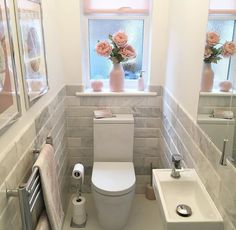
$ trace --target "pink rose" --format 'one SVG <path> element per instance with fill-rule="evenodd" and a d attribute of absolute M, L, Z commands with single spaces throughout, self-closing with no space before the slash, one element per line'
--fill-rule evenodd
<path fill-rule="evenodd" d="M 108 57 L 111 53 L 113 48 L 112 47 L 107 41 L 103 41 L 99 42 L 96 46 L 96 52 L 100 55 L 106 57 Z"/>
<path fill-rule="evenodd" d="M 204 58 L 209 58 L 213 53 L 210 47 L 208 46 L 205 47 Z"/>
<path fill-rule="evenodd" d="M 120 49 L 119 53 L 120 53 L 122 57 L 126 59 L 126 58 L 129 59 L 134 58 L 136 57 L 136 53 L 134 48 L 130 45 L 128 45 Z"/>
<path fill-rule="evenodd" d="M 128 36 L 123 32 L 120 31 L 118 32 L 114 34 L 113 34 L 112 38 L 114 42 L 118 47 L 122 47 L 126 46 L 128 40 Z"/>
<path fill-rule="evenodd" d="M 213 46 L 219 43 L 220 39 L 219 33 L 218 35 L 216 32 L 208 32 L 207 35 L 207 39 L 206 41 L 208 45 L 212 47 Z"/>
<path fill-rule="evenodd" d="M 222 50 L 222 56 L 227 57 L 232 56 L 235 52 L 236 54 L 236 47 L 235 43 L 231 42 L 227 42 L 223 45 Z"/>

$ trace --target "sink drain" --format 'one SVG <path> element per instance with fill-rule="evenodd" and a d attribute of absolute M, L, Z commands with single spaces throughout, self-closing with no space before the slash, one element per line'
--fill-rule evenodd
<path fill-rule="evenodd" d="M 184 204 L 181 204 L 177 206 L 176 209 L 177 214 L 183 217 L 188 217 L 192 215 L 192 211 L 190 207 L 189 206 Z"/>

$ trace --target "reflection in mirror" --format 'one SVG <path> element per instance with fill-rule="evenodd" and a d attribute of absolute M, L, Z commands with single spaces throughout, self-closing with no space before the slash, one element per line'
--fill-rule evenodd
<path fill-rule="evenodd" d="M 18 8 L 17 14 L 18 16 L 18 28 L 20 40 L 21 50 L 21 58 L 24 81 L 25 94 L 26 92 L 27 107 L 30 107 L 37 99 L 48 91 L 48 84 L 46 62 L 44 43 L 44 39 L 42 22 L 42 18 L 41 1 L 39 0 L 29 1 L 31 0 L 18 0 L 16 8 Z"/>
<path fill-rule="evenodd" d="M 0 134 L 2 134 L 5 130 L 11 124 L 19 117 L 20 113 L 20 108 L 19 97 L 17 93 L 17 84 L 15 67 L 14 63 L 14 59 L 10 27 L 9 19 L 8 14 L 8 7 L 4 0 L 0 0 Z"/>
<path fill-rule="evenodd" d="M 228 15 L 227 14 L 221 15 L 214 14 L 209 16 L 206 40 L 206 45 L 204 57 L 204 63 L 210 65 L 211 69 L 206 75 L 206 69 L 203 70 L 201 85 L 201 89 L 198 108 L 198 117 L 197 122 L 202 129 L 210 138 L 222 153 L 224 140 L 228 140 L 226 143 L 226 153 L 231 161 L 235 163 L 236 157 L 236 124 L 235 120 L 236 108 L 235 82 L 236 74 L 236 51 L 236 16 Z M 204 82 L 204 78 L 208 74 L 208 83 Z M 212 77 L 211 82 L 209 81 L 209 77 Z M 207 87 L 212 83 L 211 87 Z"/>

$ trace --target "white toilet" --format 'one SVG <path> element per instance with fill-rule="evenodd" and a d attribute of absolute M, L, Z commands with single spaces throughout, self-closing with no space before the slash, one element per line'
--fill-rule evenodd
<path fill-rule="evenodd" d="M 134 125 L 133 114 L 117 114 L 116 117 L 99 119 L 94 119 L 94 160 L 92 176 L 92 191 L 100 225 L 106 230 L 120 230 L 126 225 L 130 212 L 135 191 L 135 175 L 133 163 L 133 147 Z"/>

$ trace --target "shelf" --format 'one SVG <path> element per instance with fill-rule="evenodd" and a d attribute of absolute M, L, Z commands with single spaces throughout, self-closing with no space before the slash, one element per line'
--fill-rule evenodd
<path fill-rule="evenodd" d="M 83 92 L 76 92 L 75 95 L 78 96 L 156 96 L 157 94 L 157 92 L 140 91 L 132 90 L 128 90 L 121 92 L 113 92 L 107 91 L 95 92 L 91 90 L 87 90 Z"/>

